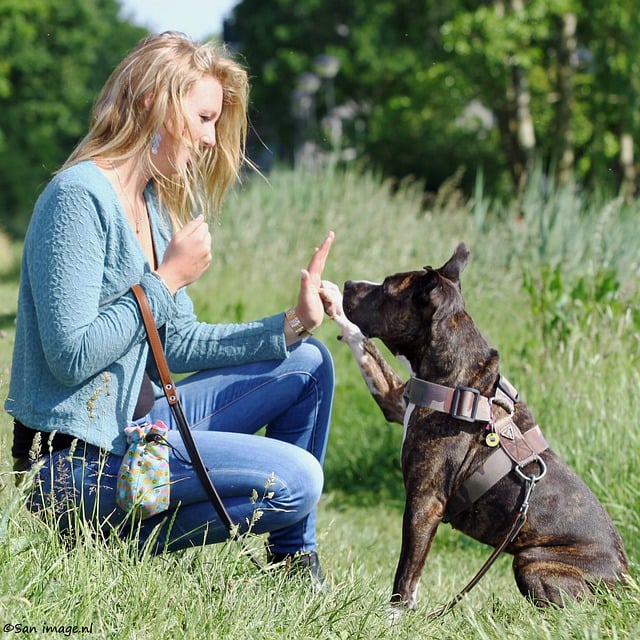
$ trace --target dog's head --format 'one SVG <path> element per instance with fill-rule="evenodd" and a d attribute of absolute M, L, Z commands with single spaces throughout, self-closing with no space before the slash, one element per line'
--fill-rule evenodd
<path fill-rule="evenodd" d="M 428 266 L 419 271 L 404 272 L 388 276 L 381 284 L 362 281 L 349 281 L 344 284 L 343 301 L 345 314 L 349 320 L 358 325 L 365 336 L 381 339 L 394 355 L 401 355 L 411 359 L 418 347 L 429 338 L 431 325 L 465 310 L 460 283 L 460 275 L 469 261 L 470 251 L 464 243 L 460 243 L 451 257 L 443 266 L 437 269 Z"/>

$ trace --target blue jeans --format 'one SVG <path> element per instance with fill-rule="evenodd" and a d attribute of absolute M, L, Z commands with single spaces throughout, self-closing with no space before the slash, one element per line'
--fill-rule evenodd
<path fill-rule="evenodd" d="M 330 353 L 323 344 L 311 339 L 293 346 L 289 358 L 202 371 L 177 382 L 180 398 L 204 463 L 233 522 L 238 524 L 241 532 L 269 533 L 269 547 L 273 553 L 292 553 L 316 550 L 316 510 L 323 486 L 322 466 L 327 446 L 334 386 L 334 372 Z M 67 504 L 75 506 L 84 518 L 96 523 L 101 529 L 114 530 L 124 537 L 131 534 L 130 517 L 115 504 L 116 480 L 122 457 L 107 453 L 89 445 L 82 444 L 71 454 L 68 448 L 46 457 L 32 498 L 32 509 L 38 511 L 46 502 L 59 508 L 59 525 L 63 530 L 69 526 Z M 171 428 L 168 437 L 171 480 L 170 510 L 136 523 L 135 531 L 142 547 L 149 539 L 155 552 L 219 542 L 228 539 L 228 531 L 216 513 L 191 465 L 166 399 L 157 399 L 147 421 L 161 420 Z M 255 434 L 264 427 L 264 436 Z"/>

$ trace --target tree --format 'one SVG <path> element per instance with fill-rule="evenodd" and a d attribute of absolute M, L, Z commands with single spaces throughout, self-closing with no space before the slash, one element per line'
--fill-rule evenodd
<path fill-rule="evenodd" d="M 23 231 L 30 211 L 41 187 L 64 160 L 86 129 L 89 112 L 101 86 L 121 57 L 146 31 L 119 18 L 120 4 L 115 0 L 0 0 L 0 222 L 14 233 Z"/>
<path fill-rule="evenodd" d="M 628 197 L 636 181 L 633 148 L 638 129 L 640 42 L 637 37 L 639 22 L 636 0 L 621 0 L 606 4 L 595 0 L 454 0 L 446 3 L 430 0 L 273 0 L 243 0 L 236 6 L 229 27 L 253 76 L 253 122 L 272 150 L 282 149 L 281 157 L 291 158 L 296 124 L 290 97 L 301 74 L 313 70 L 314 56 L 328 52 L 342 62 L 335 81 L 336 103 L 357 104 L 365 133 L 359 138 L 361 157 L 393 176 L 414 175 L 435 189 L 460 167 L 468 167 L 466 187 L 472 183 L 474 170 L 481 167 L 494 192 L 523 190 L 535 165 L 557 182 L 616 188 L 621 182 Z M 321 120 L 327 111 L 317 100 L 311 111 Z"/>
<path fill-rule="evenodd" d="M 571 13 L 572 0 L 531 0 L 525 3 L 521 0 L 496 0 L 492 4 L 459 14 L 445 26 L 445 45 L 455 51 L 457 64 L 462 73 L 472 85 L 483 103 L 490 105 L 496 116 L 503 152 L 513 185 L 520 191 L 525 188 L 535 164 L 541 163 L 547 167 L 555 167 L 565 181 L 569 180 L 573 171 L 574 111 L 573 89 L 574 75 L 572 54 L 575 49 L 575 13 Z"/>
<path fill-rule="evenodd" d="M 603 3 L 596 0 L 583 0 L 585 13 L 590 18 L 578 24 L 579 37 L 583 44 L 586 59 L 584 64 L 593 78 L 587 117 L 592 124 L 590 138 L 585 142 L 584 171 L 596 185 L 613 175 L 627 200 L 635 195 L 637 176 L 633 150 L 639 134 L 640 120 L 640 42 L 638 38 L 640 23 L 637 0 L 617 0 L 613 3 Z"/>
<path fill-rule="evenodd" d="M 576 33 L 577 23 L 577 15 L 572 12 L 566 12 L 560 19 L 561 24 L 558 30 L 557 69 L 555 85 L 558 98 L 556 105 L 556 138 L 557 175 L 558 183 L 563 185 L 573 182 L 575 177 L 574 165 L 575 161 L 575 141 L 573 116 L 575 99 L 575 73 L 574 68 L 578 53 Z"/>
<path fill-rule="evenodd" d="M 496 162 L 495 137 L 484 125 L 459 126 L 456 119 L 463 116 L 467 89 L 449 85 L 452 75 L 448 52 L 442 49 L 440 26 L 471 2 L 456 1 L 445 3 L 409 0 L 388 0 L 372 3 L 365 0 L 273 0 L 267 4 L 254 0 L 243 0 L 234 9 L 225 37 L 242 53 L 253 79 L 252 120 L 262 140 L 282 158 L 292 159 L 295 142 L 296 122 L 292 106 L 300 77 L 314 69 L 314 59 L 321 54 L 333 54 L 340 62 L 340 70 L 335 79 L 336 105 L 349 105 L 366 128 L 360 139 L 347 141 L 351 145 L 362 145 L 359 151 L 373 165 L 394 176 L 416 175 L 434 187 L 453 174 L 461 164 L 485 164 L 490 174 Z M 322 121 L 327 111 L 323 101 L 317 100 L 315 106 L 316 122 Z"/>

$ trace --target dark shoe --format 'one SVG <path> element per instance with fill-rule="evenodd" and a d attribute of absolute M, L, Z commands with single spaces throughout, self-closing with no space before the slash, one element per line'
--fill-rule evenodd
<path fill-rule="evenodd" d="M 302 575 L 306 573 L 315 585 L 322 586 L 325 582 L 318 556 L 316 552 L 303 552 L 294 554 L 278 553 L 268 552 L 268 564 L 282 564 L 284 569 L 288 574 L 295 575 Z"/>

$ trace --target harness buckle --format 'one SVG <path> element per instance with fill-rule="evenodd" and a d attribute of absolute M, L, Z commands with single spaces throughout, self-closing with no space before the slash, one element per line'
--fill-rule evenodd
<path fill-rule="evenodd" d="M 547 465 L 541 457 L 537 456 L 532 462 L 537 462 L 540 469 L 540 473 L 537 476 L 535 475 L 528 476 L 524 473 L 520 464 L 515 465 L 515 471 L 520 477 L 522 479 L 534 485 L 543 478 L 544 478 L 547 472 Z"/>
<path fill-rule="evenodd" d="M 469 387 L 462 386 L 456 388 L 453 395 L 450 412 L 449 412 L 452 417 L 466 422 L 475 422 L 478 406 L 479 406 L 480 394 L 479 390 Z M 471 415 L 467 416 L 458 412 L 459 406 L 461 402 L 462 396 L 466 392 L 471 393 L 474 397 L 473 404 L 471 408 Z"/>

